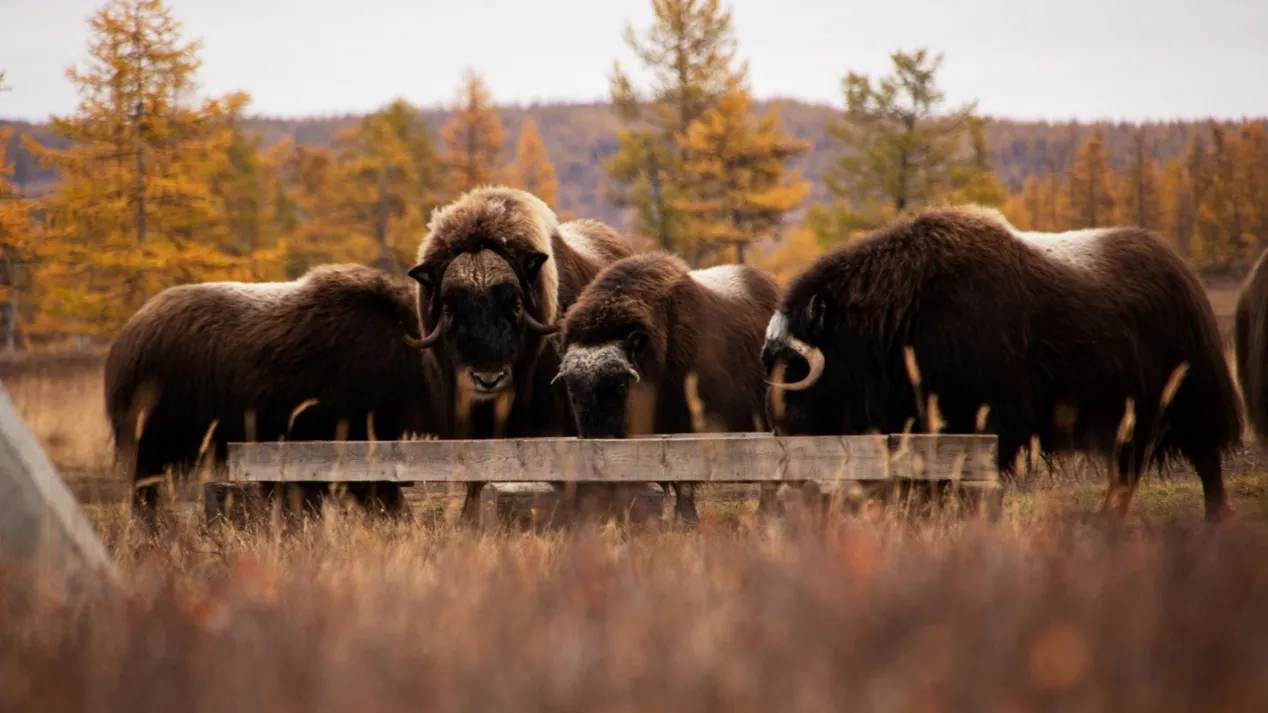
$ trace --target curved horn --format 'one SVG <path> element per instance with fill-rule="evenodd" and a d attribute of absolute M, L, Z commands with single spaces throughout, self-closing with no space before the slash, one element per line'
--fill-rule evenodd
<path fill-rule="evenodd" d="M 558 332 L 560 328 L 558 325 L 545 325 L 538 321 L 526 310 L 523 313 L 523 318 L 527 327 L 532 331 L 541 335 L 548 335 Z"/>
<path fill-rule="evenodd" d="M 824 371 L 825 361 L 822 351 L 815 347 L 810 346 L 795 337 L 789 336 L 783 341 L 806 360 L 809 366 L 809 374 L 801 380 L 793 383 L 777 382 L 768 382 L 772 388 L 776 390 L 799 391 L 807 389 L 816 384 Z"/>
<path fill-rule="evenodd" d="M 631 366 L 626 366 L 627 370 L 631 375 L 636 383 L 641 381 L 641 378 L 637 370 Z"/>
<path fill-rule="evenodd" d="M 430 335 L 425 335 L 420 339 L 414 338 L 408 334 L 403 335 L 404 339 L 410 346 L 420 350 L 429 348 L 435 345 L 443 334 L 446 320 L 443 318 Z"/>

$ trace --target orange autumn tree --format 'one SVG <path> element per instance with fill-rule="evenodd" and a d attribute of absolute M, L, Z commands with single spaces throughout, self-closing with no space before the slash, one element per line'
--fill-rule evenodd
<path fill-rule="evenodd" d="M 28 140 L 27 145 L 45 166 L 57 169 L 61 180 L 56 192 L 46 200 L 48 256 L 40 268 L 36 283 L 40 308 L 36 324 L 39 331 L 84 335 L 112 334 L 148 297 L 171 285 L 209 279 L 250 277 L 250 259 L 227 254 L 207 232 L 220 221 L 209 183 L 233 134 L 224 130 L 227 119 L 242 111 L 246 95 L 195 102 L 192 96 L 200 43 L 181 41 L 179 26 L 161 0 L 111 0 L 90 18 L 89 61 L 84 68 L 72 67 L 66 72 L 82 99 L 74 115 L 53 117 L 51 130 L 71 144 L 63 151 Z"/>
<path fill-rule="evenodd" d="M 507 179 L 504 152 L 506 134 L 499 114 L 484 80 L 473 70 L 468 70 L 454 105 L 451 118 L 440 130 L 445 149 L 441 159 L 448 176 L 448 190 L 451 198 L 480 185 L 502 182 Z"/>
<path fill-rule="evenodd" d="M 774 106 L 765 117 L 754 117 L 751 99 L 742 79 L 735 78 L 718 104 L 689 125 L 684 147 L 682 198 L 675 200 L 672 205 L 685 219 L 684 241 L 677 248 L 696 267 L 716 260 L 745 262 L 745 247 L 779 229 L 786 214 L 796 208 L 809 196 L 810 184 L 796 171 L 789 171 L 786 162 L 808 150 L 809 144 L 786 135 Z"/>
<path fill-rule="evenodd" d="M 557 209 L 558 182 L 554 165 L 544 144 L 535 120 L 530 115 L 525 121 L 517 146 L 515 163 L 512 170 L 514 185 L 536 195 L 553 208 Z"/>
<path fill-rule="evenodd" d="M 349 231 L 348 240 L 373 246 L 373 255 L 367 254 L 363 261 L 370 262 L 387 271 L 403 272 L 411 265 L 430 213 L 439 204 L 443 190 L 441 168 L 426 125 L 414 106 L 403 100 L 397 99 L 368 116 L 356 127 L 350 127 L 338 135 L 337 173 L 340 192 L 336 198 Z"/>
<path fill-rule="evenodd" d="M 0 297 L 3 303 L 0 307 L 0 321 L 3 325 L 3 341 L 6 349 L 16 349 L 21 339 L 23 294 L 28 285 L 32 262 L 37 258 L 36 251 L 37 245 L 35 233 L 32 229 L 32 216 L 31 203 L 12 182 L 13 168 L 7 156 L 7 146 L 14 132 L 8 127 L 0 127 Z M 0 71 L 0 92 L 5 90 L 4 73 Z"/>

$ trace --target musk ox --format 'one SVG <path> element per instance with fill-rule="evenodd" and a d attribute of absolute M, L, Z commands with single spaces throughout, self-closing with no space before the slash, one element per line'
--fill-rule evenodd
<path fill-rule="evenodd" d="M 752 266 L 726 265 L 692 271 L 681 258 L 659 251 L 621 259 L 608 266 L 589 284 L 566 314 L 562 332 L 551 338 L 562 357 L 556 380 L 565 385 L 579 437 L 616 438 L 652 433 L 690 433 L 698 430 L 690 398 L 698 398 L 708 431 L 768 431 L 764 402 L 766 387 L 760 352 L 766 323 L 779 302 L 779 287 L 770 276 Z M 687 522 L 697 521 L 693 493 L 690 483 L 675 483 L 675 515 Z M 762 510 L 772 506 L 775 485 L 762 485 Z M 694 374 L 695 395 L 688 397 L 688 377 Z"/>
<path fill-rule="evenodd" d="M 1258 258 L 1239 292 L 1235 309 L 1233 338 L 1237 376 L 1246 412 L 1246 420 L 1257 440 L 1268 441 L 1268 379 L 1264 371 L 1268 368 L 1268 346 L 1265 342 L 1266 332 L 1268 328 L 1268 268 L 1266 264 L 1267 250 Z"/>
<path fill-rule="evenodd" d="M 397 439 L 413 434 L 447 435 L 436 363 L 407 344 L 405 338 L 418 335 L 412 282 L 360 265 L 317 266 L 295 281 L 271 283 L 212 282 L 171 287 L 146 302 L 129 320 L 112 343 L 105 365 L 106 405 L 118 452 L 127 455 L 135 481 L 161 475 L 167 467 L 183 473 L 196 463 L 206 437 L 217 462 L 225 461 L 229 441 Z M 158 494 L 156 485 L 143 485 L 135 490 L 133 505 L 152 520 Z M 403 507 L 399 484 L 375 484 L 382 504 L 394 511 Z M 367 483 L 348 488 L 363 505 L 372 495 Z M 325 488 L 313 487 L 308 495 L 319 495 Z"/>
<path fill-rule="evenodd" d="M 558 369 L 558 356 L 546 346 L 545 336 L 558 330 L 556 322 L 599 270 L 615 260 L 633 254 L 629 243 L 619 234 L 599 221 L 582 219 L 561 223 L 545 202 L 528 192 L 499 185 L 473 189 L 433 214 L 410 276 L 417 281 L 417 307 L 424 335 L 414 346 L 434 352 L 453 396 L 453 421 L 461 438 L 566 436 L 575 434 L 566 401 L 550 383 Z M 476 517 L 481 483 L 471 483 L 462 510 L 464 521 Z"/>
<path fill-rule="evenodd" d="M 933 395 L 946 433 L 996 433 L 1001 471 L 1011 474 L 1015 456 L 1035 436 L 1043 456 L 1076 450 L 1108 458 L 1112 479 L 1105 505 L 1109 513 L 1124 516 L 1141 470 L 1179 455 L 1193 464 L 1203 486 L 1206 518 L 1218 521 L 1228 510 L 1221 469 L 1220 452 L 1240 442 L 1241 407 L 1223 354 L 1215 317 L 1199 281 L 1176 252 L 1150 231 L 1125 226 L 1045 235 L 1016 231 L 997 211 L 963 206 L 927 210 L 820 257 L 793 282 L 768 327 L 762 359 L 768 372 L 787 370 L 772 378 L 771 405 L 778 431 L 799 434 L 857 434 L 869 431 L 900 432 L 915 418 L 918 430 L 928 430 L 928 398 Z M 914 350 L 915 369 L 906 365 L 906 349 Z"/>

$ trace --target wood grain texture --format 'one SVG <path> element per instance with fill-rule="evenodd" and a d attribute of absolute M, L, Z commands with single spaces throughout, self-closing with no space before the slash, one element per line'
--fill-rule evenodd
<path fill-rule="evenodd" d="M 659 436 L 624 439 L 541 438 L 527 439 L 235 443 L 229 445 L 229 479 L 243 481 L 536 482 L 559 481 L 596 482 L 787 482 L 890 479 L 996 481 L 996 437 L 984 435 L 891 435 L 778 437 L 763 433 Z"/>

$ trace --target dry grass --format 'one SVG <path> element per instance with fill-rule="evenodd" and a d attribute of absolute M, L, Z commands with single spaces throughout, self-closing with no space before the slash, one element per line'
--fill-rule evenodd
<path fill-rule="evenodd" d="M 77 474 L 104 475 L 113 461 L 112 440 L 104 406 L 103 355 L 95 353 L 65 355 L 16 355 L 0 358 L 0 381 L 27 423 L 56 465 L 62 470 Z"/>
<path fill-rule="evenodd" d="M 368 527 L 337 515 L 289 536 L 180 529 L 160 541 L 138 542 L 118 520 L 102 526 L 125 574 L 123 591 L 73 597 L 67 603 L 39 597 L 12 571 L 0 581 L 0 709 L 8 711 L 486 711 L 703 710 L 894 711 L 1268 711 L 1268 534 L 1261 523 L 1221 528 L 1105 528 L 1040 517 L 1028 526 L 939 523 L 910 527 L 888 520 L 807 527 L 788 521 L 766 528 L 702 527 L 702 532 L 626 536 L 614 529 L 583 529 L 570 534 L 477 536 L 456 529 L 384 524 Z"/>
<path fill-rule="evenodd" d="M 699 531 L 580 528 L 548 534 L 478 534 L 420 516 L 412 522 L 367 524 L 338 510 L 293 532 L 203 529 L 190 516 L 158 538 L 142 537 L 120 505 L 85 506 L 122 571 L 122 588 L 59 597 L 14 565 L 0 571 L 0 711 L 356 711 L 594 711 L 598 710 L 959 711 L 1264 711 L 1268 702 L 1268 476 L 1253 462 L 1227 481 L 1238 521 L 1215 529 L 1202 525 L 1200 486 L 1191 473 L 1145 480 L 1127 526 L 1107 527 L 1094 516 L 1104 495 L 1104 477 L 1083 471 L 1026 479 L 1011 490 L 1000 523 L 936 520 L 915 525 L 892 517 L 839 519 L 819 526 L 791 518 L 765 523 L 753 519 L 754 501 L 702 497 Z M 36 369 L 20 375 L 0 364 L 0 378 L 61 467 L 109 462 L 109 447 L 86 432 L 102 433 L 100 377 L 89 369 Z"/>

